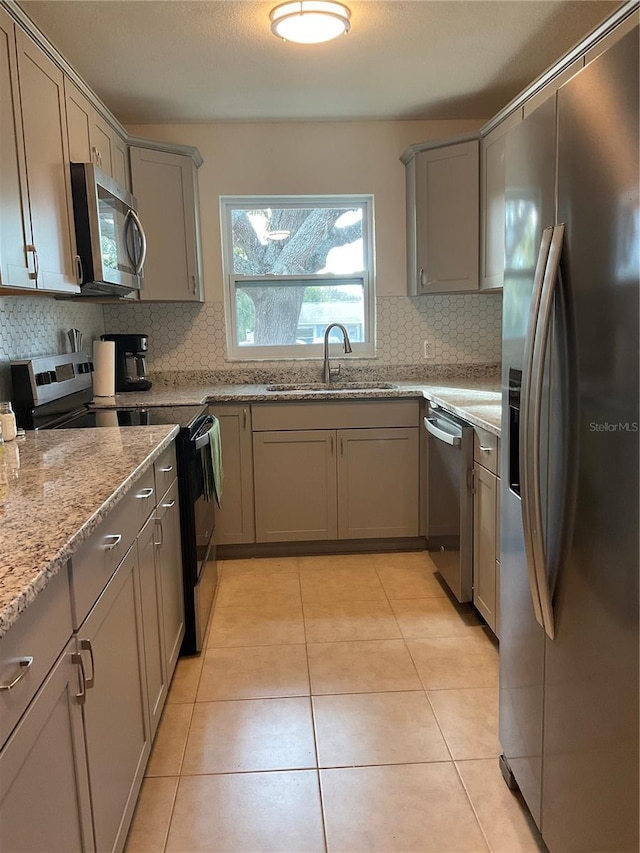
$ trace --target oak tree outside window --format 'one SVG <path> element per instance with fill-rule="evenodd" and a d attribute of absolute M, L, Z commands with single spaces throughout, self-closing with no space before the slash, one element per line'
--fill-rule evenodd
<path fill-rule="evenodd" d="M 221 212 L 228 354 L 231 359 L 269 359 L 321 357 L 324 329 L 332 322 L 340 322 L 347 328 L 355 355 L 374 355 L 373 197 L 369 196 L 297 196 L 293 197 L 221 197 Z M 342 336 L 334 329 L 329 340 L 341 342 Z"/>

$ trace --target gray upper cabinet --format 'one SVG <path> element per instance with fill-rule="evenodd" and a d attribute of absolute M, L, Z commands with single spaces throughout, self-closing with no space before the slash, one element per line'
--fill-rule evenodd
<path fill-rule="evenodd" d="M 409 295 L 478 290 L 479 196 L 479 158 L 477 138 L 464 141 L 426 147 L 422 150 L 411 150 L 401 158 L 406 166 L 407 200 L 407 266 Z"/>
<path fill-rule="evenodd" d="M 114 157 L 114 132 L 110 126 L 98 113 L 92 104 L 70 79 L 65 77 L 64 82 L 70 162 L 90 162 L 97 166 L 110 176 L 115 178 Z"/>
<path fill-rule="evenodd" d="M 140 296 L 141 301 L 203 301 L 203 289 L 200 241 L 199 204 L 196 165 L 190 156 L 145 147 L 131 146 L 130 151 L 132 191 L 138 202 L 140 215 L 147 237 L 147 257 L 144 269 L 144 284 Z"/>
<path fill-rule="evenodd" d="M 62 72 L 22 30 L 16 28 L 17 60 L 29 206 L 31 221 L 32 244 L 26 248 L 33 258 L 33 269 L 38 287 L 46 290 L 79 293 L 77 262 L 70 181 L 64 89 Z"/>
<path fill-rule="evenodd" d="M 210 412 L 218 418 L 220 425 L 223 460 L 225 476 L 222 505 L 216 516 L 216 541 L 220 545 L 251 543 L 255 542 L 252 435 L 251 428 L 251 411 L 249 406 L 217 405 L 210 407 Z"/>
<path fill-rule="evenodd" d="M 32 245 L 31 224 L 28 207 L 28 200 L 19 95 L 14 23 L 0 7 L 0 196 L 2 200 L 2 214 L 0 218 L 0 285 L 6 287 L 35 288 L 34 266 L 27 252 L 27 246 Z"/>
<path fill-rule="evenodd" d="M 113 130 L 111 138 L 112 170 L 112 176 L 119 185 L 129 191 L 131 191 L 131 182 L 128 145 L 126 141 L 117 131 Z"/>
<path fill-rule="evenodd" d="M 480 202 L 481 206 L 480 225 L 481 231 L 480 254 L 480 290 L 502 288 L 504 276 L 505 204 L 506 141 L 508 133 L 522 120 L 522 107 L 509 116 L 480 141 Z"/>

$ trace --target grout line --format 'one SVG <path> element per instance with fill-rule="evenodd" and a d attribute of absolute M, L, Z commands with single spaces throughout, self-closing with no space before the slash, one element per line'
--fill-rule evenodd
<path fill-rule="evenodd" d="M 453 763 L 456 774 L 459 779 L 465 794 L 486 844 L 489 853 L 492 853 L 493 849 L 490 844 L 483 825 L 477 812 L 470 794 L 465 784 L 459 769 L 457 761 L 455 759 Z"/>
<path fill-rule="evenodd" d="M 167 846 L 173 819 L 179 789 L 181 780 L 180 776 L 172 778 L 176 778 L 177 782 L 171 804 L 169 819 L 165 833 L 161 853 L 165 853 Z"/>

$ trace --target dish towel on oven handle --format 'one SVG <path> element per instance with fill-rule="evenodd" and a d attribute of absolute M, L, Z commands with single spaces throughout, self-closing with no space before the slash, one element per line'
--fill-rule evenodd
<path fill-rule="evenodd" d="M 214 496 L 219 507 L 221 506 L 224 474 L 223 470 L 220 428 L 218 419 L 214 418 L 213 423 L 208 432 L 209 436 L 209 442 L 202 455 L 204 487 L 204 493 L 206 500 L 210 500 Z"/>

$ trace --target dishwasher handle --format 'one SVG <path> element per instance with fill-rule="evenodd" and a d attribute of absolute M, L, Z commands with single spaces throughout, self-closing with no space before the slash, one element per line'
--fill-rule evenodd
<path fill-rule="evenodd" d="M 462 438 L 459 434 L 453 434 L 443 429 L 440 425 L 441 422 L 434 418 L 430 418 L 424 417 L 424 425 L 428 432 L 436 438 L 451 446 L 460 446 Z"/>

